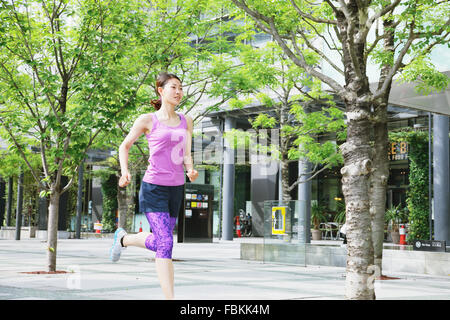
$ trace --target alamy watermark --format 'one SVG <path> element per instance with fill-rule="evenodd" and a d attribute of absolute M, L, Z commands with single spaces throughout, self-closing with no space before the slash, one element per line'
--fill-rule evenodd
<path fill-rule="evenodd" d="M 258 130 L 250 129 L 246 130 L 238 129 L 231 130 L 223 133 L 218 130 L 194 133 L 193 143 L 191 147 L 192 156 L 194 165 L 204 164 L 225 165 L 243 165 L 247 164 L 259 166 L 261 175 L 276 175 L 279 169 L 280 139 L 280 129 L 262 129 Z M 171 150 L 171 159 L 174 164 L 181 164 L 183 160 L 183 155 L 181 151 L 186 141 L 181 137 L 180 133 L 174 130 L 170 137 L 172 141 L 177 142 Z"/>
<path fill-rule="evenodd" d="M 73 289 L 77 290 L 81 289 L 81 267 L 78 265 L 71 265 L 67 267 L 68 276 L 66 280 L 66 287 L 69 289 Z"/>

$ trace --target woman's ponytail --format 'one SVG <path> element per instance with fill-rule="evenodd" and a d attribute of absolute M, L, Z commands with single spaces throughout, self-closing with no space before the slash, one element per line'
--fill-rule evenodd
<path fill-rule="evenodd" d="M 155 110 L 159 110 L 161 108 L 162 102 L 160 97 L 159 99 L 151 100 L 150 102 L 153 106 Z"/>

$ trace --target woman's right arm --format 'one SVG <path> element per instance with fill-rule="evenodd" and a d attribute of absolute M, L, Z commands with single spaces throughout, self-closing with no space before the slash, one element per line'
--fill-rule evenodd
<path fill-rule="evenodd" d="M 128 169 L 128 154 L 130 149 L 136 140 L 143 134 L 147 131 L 151 129 L 151 117 L 146 114 L 138 117 L 134 123 L 130 131 L 122 143 L 119 148 L 119 159 L 121 170 L 121 176 L 119 180 L 119 187 L 125 187 L 130 183 L 131 179 L 131 175 Z"/>

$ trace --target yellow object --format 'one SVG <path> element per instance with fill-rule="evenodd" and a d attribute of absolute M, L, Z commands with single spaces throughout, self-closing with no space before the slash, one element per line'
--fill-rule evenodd
<path fill-rule="evenodd" d="M 102 230 L 103 224 L 101 223 L 94 223 L 94 230 Z"/>
<path fill-rule="evenodd" d="M 286 222 L 286 207 L 272 207 L 272 234 L 281 235 L 285 234 Z"/>

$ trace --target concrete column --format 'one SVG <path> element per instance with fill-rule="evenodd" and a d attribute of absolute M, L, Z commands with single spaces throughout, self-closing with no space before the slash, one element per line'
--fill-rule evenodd
<path fill-rule="evenodd" d="M 450 192 L 449 183 L 449 120 L 448 116 L 437 115 L 433 115 L 433 165 L 434 207 L 434 239 L 450 243 L 450 200 L 449 193 Z"/>
<path fill-rule="evenodd" d="M 16 216 L 16 229 L 15 240 L 20 240 L 21 229 L 22 223 L 22 218 L 23 198 L 23 183 L 24 175 L 22 171 L 19 176 L 18 183 L 17 207 Z"/>
<path fill-rule="evenodd" d="M 8 194 L 7 207 L 6 222 L 6 226 L 11 226 L 12 205 L 13 193 L 13 177 L 9 177 L 8 182 Z"/>
<path fill-rule="evenodd" d="M 298 200 L 305 202 L 305 206 L 301 206 L 299 207 L 305 210 L 305 212 L 301 213 L 305 218 L 305 237 L 306 243 L 310 243 L 310 239 L 311 209 L 311 181 L 306 182 L 298 184 Z M 303 180 L 309 178 L 310 175 L 301 175 L 311 171 L 311 165 L 308 161 L 304 160 L 300 160 L 298 163 L 298 173 L 299 177 Z M 298 234 L 301 235 L 300 229 Z M 300 224 L 298 224 L 299 229 L 300 228 Z"/>
<path fill-rule="evenodd" d="M 2 177 L 0 177 L 0 229 L 3 225 L 3 223 L 5 216 L 5 207 L 6 201 L 5 203 L 6 188 L 6 184 Z"/>
<path fill-rule="evenodd" d="M 67 226 L 68 216 L 69 216 L 67 206 L 68 208 L 68 200 L 69 192 L 64 192 L 60 197 L 59 203 L 58 218 L 58 231 L 65 231 L 67 230 Z M 61 189 L 65 187 L 67 184 L 69 180 L 67 176 L 61 176 Z"/>
<path fill-rule="evenodd" d="M 304 206 L 299 206 L 306 211 L 299 214 L 304 217 L 305 227 L 305 242 L 310 244 L 311 236 L 311 204 L 312 182 L 310 181 L 302 183 L 298 184 L 298 200 L 306 202 Z M 304 175 L 312 170 L 312 166 L 308 160 L 304 159 L 300 159 L 298 163 L 298 177 L 302 180 L 308 179 L 310 176 L 310 174 Z M 310 108 L 306 108 L 305 112 L 309 113 L 311 112 Z M 310 87 L 305 87 L 306 92 L 310 91 Z M 300 239 L 301 233 L 298 229 L 299 241 Z M 298 226 L 300 229 L 300 222 Z"/>
<path fill-rule="evenodd" d="M 234 207 L 234 188 L 235 180 L 234 149 L 228 145 L 228 143 L 224 138 L 223 177 L 223 192 L 222 203 L 223 201 L 222 210 L 222 239 L 227 240 L 233 240 Z M 224 132 L 232 131 L 230 130 L 235 127 L 236 123 L 235 119 L 229 118 L 227 117 L 225 120 L 225 125 Z"/>
<path fill-rule="evenodd" d="M 76 221 L 75 230 L 76 228 L 76 233 L 75 238 L 80 240 L 81 226 L 82 207 L 83 203 L 83 185 L 84 166 L 84 162 L 83 160 L 79 166 L 78 177 L 78 183 L 77 202 Z"/>
<path fill-rule="evenodd" d="M 282 180 L 282 164 L 280 160 L 278 167 L 278 199 L 279 203 L 281 203 L 283 199 L 283 195 Z"/>
<path fill-rule="evenodd" d="M 48 214 L 48 204 L 47 197 L 44 196 L 39 198 L 38 211 L 39 216 L 38 221 L 38 230 L 47 230 L 48 226 L 48 222 L 47 218 Z"/>

